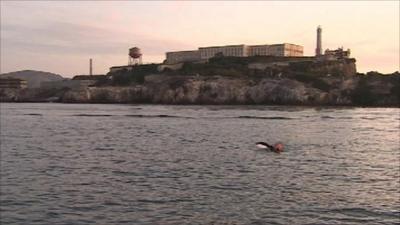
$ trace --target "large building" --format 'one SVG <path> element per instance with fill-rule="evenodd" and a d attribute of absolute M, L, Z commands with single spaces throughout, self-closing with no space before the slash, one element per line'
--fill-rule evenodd
<path fill-rule="evenodd" d="M 166 60 L 168 64 L 172 64 L 182 62 L 192 61 L 196 61 L 200 59 L 200 53 L 198 50 L 194 50 L 192 51 L 185 51 L 167 52 L 166 55 Z"/>
<path fill-rule="evenodd" d="M 274 56 L 303 56 L 303 46 L 293 44 L 285 43 L 284 44 L 264 45 L 257 45 L 249 46 L 249 56 L 258 56 L 256 55 L 263 56 L 269 56 L 267 55 Z"/>
<path fill-rule="evenodd" d="M 226 56 L 244 57 L 251 56 L 303 56 L 303 46 L 293 44 L 283 43 L 285 44 L 262 45 L 231 45 L 223 46 L 201 47 L 198 50 L 186 51 L 167 52 L 165 64 L 173 64 L 182 62 L 195 61 L 207 60 L 219 54 Z"/>
<path fill-rule="evenodd" d="M 218 54 L 222 54 L 223 56 L 227 56 L 244 57 L 248 56 L 248 51 L 249 47 L 245 45 L 228 45 L 226 46 L 222 46 L 204 47 L 200 47 L 198 51 L 200 52 L 200 59 L 201 59 L 205 60 L 213 57 Z"/>

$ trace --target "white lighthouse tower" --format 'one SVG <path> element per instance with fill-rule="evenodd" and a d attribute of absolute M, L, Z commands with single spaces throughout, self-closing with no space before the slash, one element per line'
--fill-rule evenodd
<path fill-rule="evenodd" d="M 321 26 L 318 26 L 317 29 L 317 41 L 315 53 L 317 57 L 318 56 L 322 55 L 322 39 L 321 41 L 322 30 Z"/>

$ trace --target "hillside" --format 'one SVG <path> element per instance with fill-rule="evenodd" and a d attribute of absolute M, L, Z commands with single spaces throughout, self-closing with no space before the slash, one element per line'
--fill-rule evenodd
<path fill-rule="evenodd" d="M 73 90 L 63 89 L 55 90 L 35 89 L 9 90 L 5 92 L 0 92 L 0 102 L 43 102 L 50 101 L 76 103 L 142 103 L 165 104 L 244 104 L 249 105 L 256 104 L 279 105 L 320 105 L 343 106 L 383 106 L 400 107 L 400 76 L 397 72 L 390 75 L 356 75 L 348 78 L 338 77 L 313 77 L 305 76 L 294 78 L 264 77 L 248 77 L 208 76 L 169 75 L 161 74 L 145 76 L 144 81 L 137 82 L 127 86 L 93 86 L 85 89 Z"/>
<path fill-rule="evenodd" d="M 263 57 L 246 58 L 242 59 L 225 57 L 211 60 L 206 64 L 185 63 L 179 68 L 171 69 L 167 67 L 160 71 L 158 64 L 148 64 L 135 66 L 129 70 L 125 69 L 108 73 L 108 79 L 99 80 L 96 84 L 77 90 L 65 88 L 57 89 L 17 89 L 0 92 L 0 102 L 38 102 L 43 101 L 81 103 L 143 103 L 166 104 L 260 104 L 283 105 L 321 105 L 344 106 L 383 106 L 400 107 L 400 76 L 399 72 L 384 75 L 373 71 L 365 74 L 357 73 L 354 59 L 348 59 L 332 61 L 311 61 L 304 57 L 297 61 L 290 61 L 268 62 L 269 58 Z"/>
<path fill-rule="evenodd" d="M 28 87 L 29 88 L 39 88 L 41 83 L 41 82 L 50 81 L 56 81 L 64 79 L 61 75 L 56 74 L 48 72 L 29 70 L 22 70 L 24 71 L 19 71 L 1 74 L 0 73 L 0 77 L 9 77 L 22 79 L 27 81 Z"/>
<path fill-rule="evenodd" d="M 367 106 L 388 106 L 399 107 L 400 76 L 396 73 L 392 75 L 378 76 L 358 75 L 346 78 L 338 77 L 326 77 L 316 78 L 303 76 L 301 79 L 268 77 L 254 78 L 218 76 L 182 76 L 174 75 L 170 76 L 160 75 L 146 76 L 143 83 L 129 86 L 106 86 L 90 87 L 86 90 L 76 91 L 68 91 L 59 99 L 63 102 L 96 103 L 144 103 L 167 104 L 244 104 L 297 105 Z"/>
<path fill-rule="evenodd" d="M 249 79 L 256 78 L 271 78 L 276 77 L 283 78 L 296 79 L 302 77 L 313 79 L 317 79 L 321 77 L 352 77 L 357 74 L 356 66 L 354 58 L 346 58 L 334 60 L 318 60 L 313 57 L 289 57 L 267 56 L 239 57 L 227 57 L 216 57 L 209 59 L 207 63 L 187 62 L 170 65 L 166 64 L 161 65 L 157 64 L 148 64 L 136 66 L 128 70 L 124 69 L 109 72 L 108 74 L 111 78 L 107 85 L 118 86 L 126 86 L 135 83 L 142 83 L 145 77 L 151 74 L 176 75 L 183 76 L 189 76 L 193 75 L 209 77 L 212 76 L 220 76 L 224 77 Z"/>

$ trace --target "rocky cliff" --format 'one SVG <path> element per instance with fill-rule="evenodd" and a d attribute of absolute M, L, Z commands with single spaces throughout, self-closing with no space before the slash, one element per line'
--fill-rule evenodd
<path fill-rule="evenodd" d="M 277 104 L 300 105 L 353 105 L 376 106 L 399 106 L 400 98 L 400 76 L 394 76 L 378 78 L 368 78 L 360 76 L 349 78 L 328 77 L 309 80 L 302 78 L 298 80 L 286 78 L 250 78 L 211 76 L 207 77 L 199 76 L 178 76 L 152 75 L 146 77 L 144 83 L 125 86 L 107 86 L 89 87 L 76 90 L 50 90 L 32 89 L 18 90 L 14 89 L 0 90 L 0 101 L 26 102 L 43 101 L 54 101 L 70 103 L 144 103 L 167 104 Z"/>
<path fill-rule="evenodd" d="M 175 70 L 170 68 L 159 71 L 160 66 L 156 64 L 141 65 L 107 74 L 106 79 L 99 80 L 93 86 L 72 90 L 67 88 L 59 89 L 55 88 L 26 90 L 0 90 L 0 101 L 28 102 L 35 101 L 52 101 L 78 103 L 144 103 L 167 104 L 279 104 L 302 105 L 349 105 L 372 106 L 400 106 L 400 76 L 398 72 L 388 75 L 383 75 L 376 72 L 356 75 L 355 59 L 345 59 L 330 61 L 320 61 L 312 57 L 224 57 L 210 59 L 208 63 L 185 63 Z"/>
<path fill-rule="evenodd" d="M 318 82 L 314 83 L 301 82 L 293 79 L 265 78 L 255 79 L 233 78 L 216 76 L 210 77 L 182 76 L 167 76 L 156 75 L 148 77 L 145 83 L 124 87 L 113 87 L 109 86 L 101 87 L 90 87 L 86 89 L 78 91 L 67 91 L 62 97 L 61 102 L 100 103 L 145 103 L 168 104 L 280 104 L 303 105 L 362 105 L 385 106 L 399 106 L 399 97 L 395 92 L 395 84 L 390 82 L 375 81 L 367 84 L 363 84 L 363 90 L 356 90 L 360 88 L 360 78 L 325 78 L 321 81 L 324 85 Z M 366 90 L 371 90 L 364 93 L 365 96 L 356 96 Z M 371 98 L 372 95 L 374 99 L 362 102 L 364 98 Z"/>

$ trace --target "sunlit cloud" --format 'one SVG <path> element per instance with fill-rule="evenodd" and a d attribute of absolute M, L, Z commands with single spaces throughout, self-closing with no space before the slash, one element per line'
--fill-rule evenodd
<path fill-rule="evenodd" d="M 52 2 L 46 1 L 1 1 L 1 72 L 6 72 L 24 69 L 40 69 L 68 76 L 86 72 L 88 58 L 94 58 L 96 69 L 99 73 L 106 73 L 111 66 L 126 64 L 128 48 L 135 46 L 140 47 L 144 53 L 144 62 L 162 62 L 166 51 L 188 50 L 203 46 L 233 44 L 270 44 L 287 42 L 303 45 L 306 55 L 313 55 L 315 47 L 315 30 L 317 25 L 323 25 L 323 48 L 333 49 L 339 47 L 350 48 L 353 56 L 357 58 L 357 67 L 362 73 L 372 69 L 384 72 L 393 72 L 399 68 L 399 2 L 272 2 L 224 1 L 212 2 L 174 1 L 170 2 L 144 1 L 102 1 L 98 2 L 82 1 L 69 2 L 65 1 Z"/>

